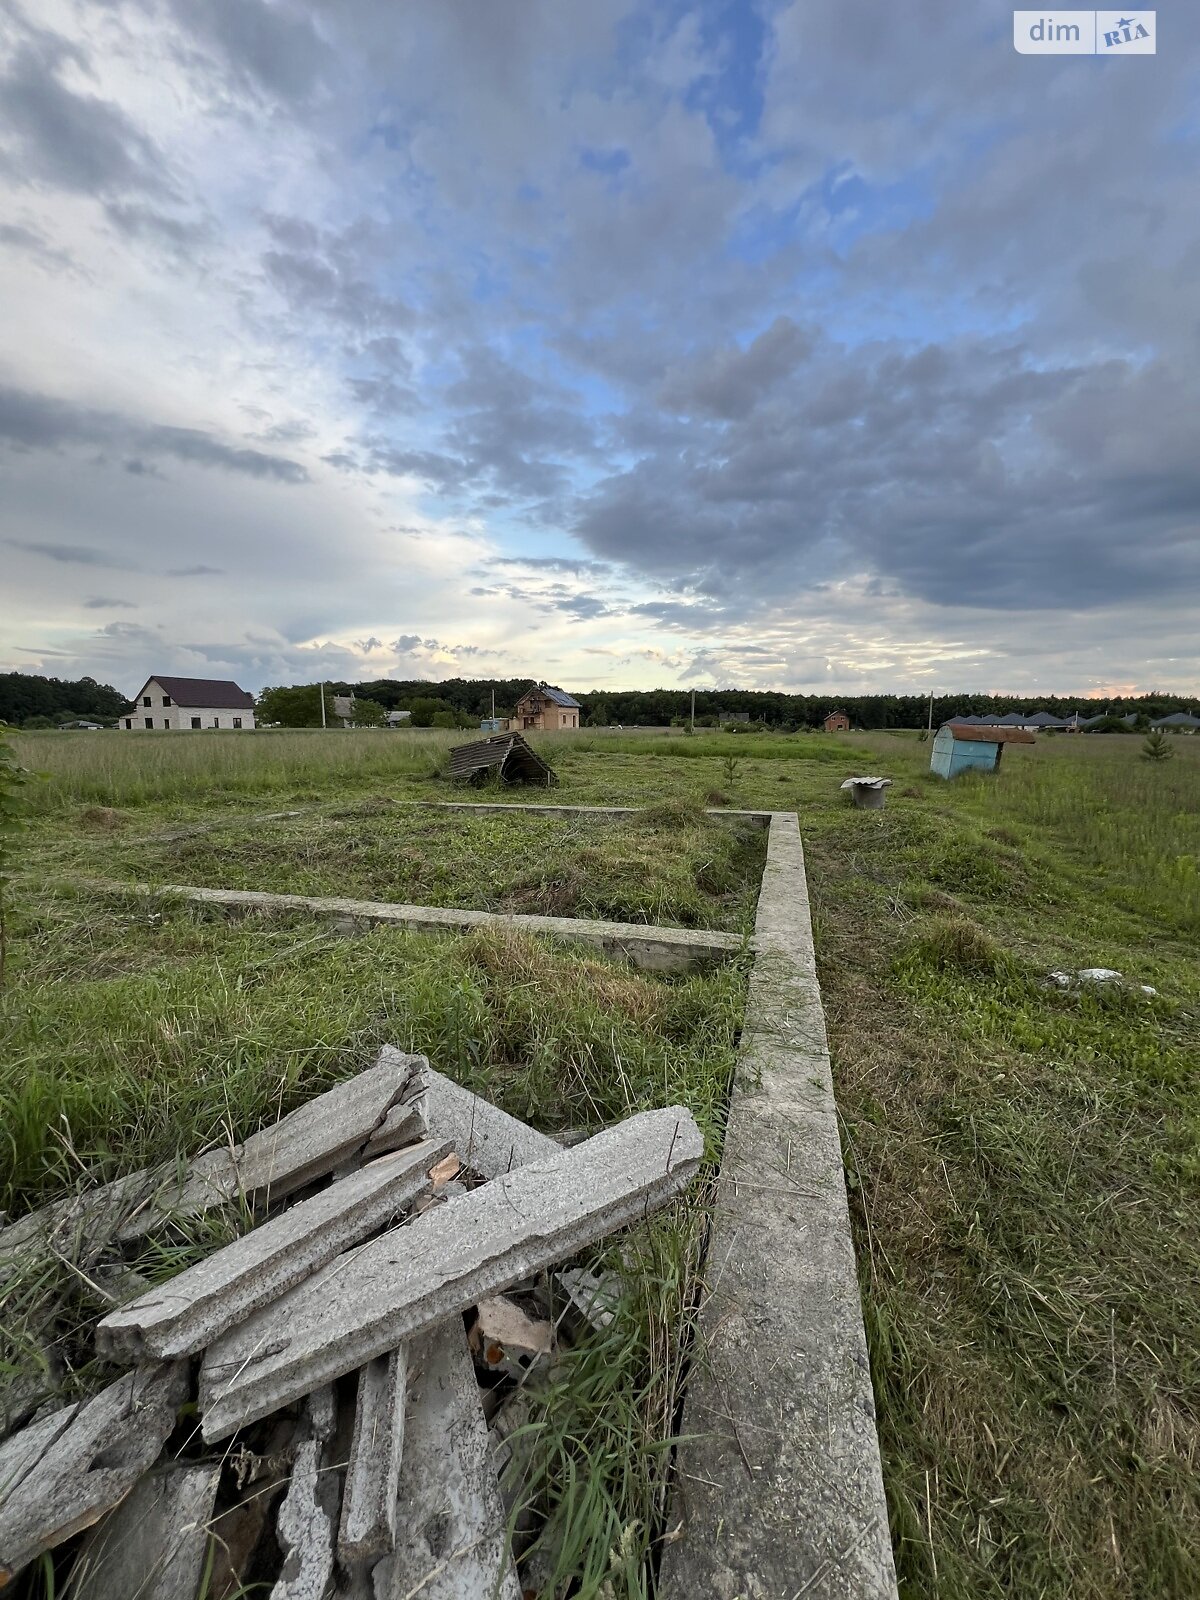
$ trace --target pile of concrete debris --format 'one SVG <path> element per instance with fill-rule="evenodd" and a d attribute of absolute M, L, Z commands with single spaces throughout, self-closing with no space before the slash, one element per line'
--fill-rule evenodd
<path fill-rule="evenodd" d="M 530 1465 L 528 1380 L 550 1361 L 572 1313 L 601 1327 L 611 1316 L 612 1283 L 578 1267 L 549 1272 L 610 1231 L 639 1220 L 682 1190 L 699 1166 L 703 1140 L 689 1112 L 678 1107 L 642 1113 L 567 1149 L 432 1071 L 424 1059 L 384 1048 L 376 1064 L 233 1148 L 205 1155 L 186 1169 L 141 1173 L 28 1216 L 0 1233 L 0 1275 L 35 1250 L 78 1250 L 82 1238 L 128 1247 L 175 1221 L 238 1202 L 258 1221 L 246 1233 L 106 1314 L 95 1330 L 98 1355 L 134 1368 L 86 1402 L 44 1405 L 0 1445 L 0 1588 L 48 1550 L 72 1600 L 189 1600 L 235 1596 L 254 1583 L 277 1600 L 520 1597 L 513 1524 L 533 1536 L 515 1512 Z"/>

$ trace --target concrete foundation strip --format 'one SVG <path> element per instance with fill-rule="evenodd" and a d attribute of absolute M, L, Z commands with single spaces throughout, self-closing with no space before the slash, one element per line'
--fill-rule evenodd
<path fill-rule="evenodd" d="M 609 1232 L 641 1219 L 680 1191 L 699 1168 L 704 1139 L 686 1108 L 672 1107 L 637 1114 L 577 1146 L 498 1177 L 337 1260 L 211 1345 L 199 1376 L 204 1438 L 214 1440 L 395 1348 L 401 1341 L 575 1252 Z"/>
<path fill-rule="evenodd" d="M 683 1412 L 671 1525 L 685 1530 L 664 1552 L 659 1588 L 663 1600 L 713 1594 L 755 1594 L 770 1600 L 819 1595 L 822 1600 L 895 1600 L 896 1585 L 830 1066 L 818 985 L 801 840 L 795 814 L 773 814 L 756 924 L 757 952 L 750 982 L 738 1070 L 731 1102 L 709 1253 L 710 1283 Z M 786 1373 L 780 1365 L 780 1329 L 788 1328 Z"/>
<path fill-rule="evenodd" d="M 747 940 L 727 932 L 520 914 L 505 914 L 474 910 L 354 900 L 349 898 L 309 896 L 179 885 L 152 885 L 91 881 L 84 886 L 95 892 L 174 898 L 231 912 L 270 914 L 299 913 L 334 918 L 357 927 L 394 926 L 426 933 L 470 931 L 479 928 L 500 928 L 589 945 L 609 956 L 629 960 L 642 970 L 676 972 L 722 963 L 745 947 Z"/>

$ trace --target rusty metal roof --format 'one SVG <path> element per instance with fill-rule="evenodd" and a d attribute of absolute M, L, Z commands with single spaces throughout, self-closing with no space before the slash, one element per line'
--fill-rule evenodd
<path fill-rule="evenodd" d="M 960 722 L 950 722 L 944 725 L 949 728 L 956 740 L 992 743 L 1036 743 L 1035 733 L 1019 728 L 994 724 L 970 725 Z"/>

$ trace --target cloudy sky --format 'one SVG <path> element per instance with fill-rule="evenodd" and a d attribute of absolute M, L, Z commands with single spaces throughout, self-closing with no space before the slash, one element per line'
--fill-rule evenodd
<path fill-rule="evenodd" d="M 235 677 L 247 687 L 333 676 L 537 675 L 575 687 L 735 684 L 812 692 L 968 688 L 1020 692 L 1200 687 L 1200 12 L 1180 3 L 1158 10 L 1159 54 L 1121 60 L 1015 54 L 1011 12 L 988 0 L 730 0 L 699 5 L 586 0 L 0 0 L 0 668 L 95 676 L 133 692 L 152 670 Z"/>

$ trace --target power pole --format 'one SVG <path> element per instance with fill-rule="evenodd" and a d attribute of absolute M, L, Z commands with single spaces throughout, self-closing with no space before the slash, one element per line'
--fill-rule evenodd
<path fill-rule="evenodd" d="M 691 695 L 691 731 L 694 735 L 695 727 L 695 692 L 693 688 Z"/>
<path fill-rule="evenodd" d="M 931 690 L 929 700 L 928 723 L 928 734 L 932 735 L 933 702 L 934 694 Z"/>
<path fill-rule="evenodd" d="M 326 709 L 324 691 L 324 680 L 319 683 L 319 691 L 321 714 L 321 726 L 324 731 L 326 728 Z"/>

